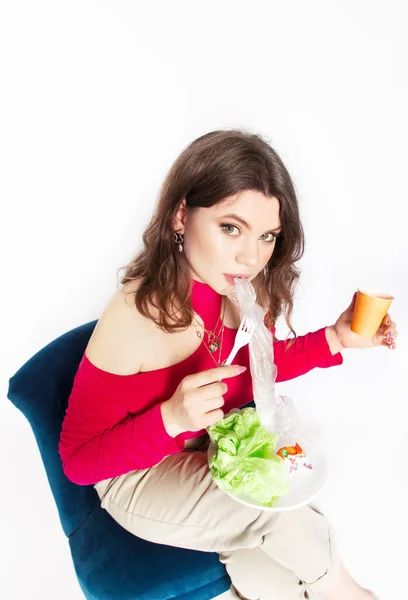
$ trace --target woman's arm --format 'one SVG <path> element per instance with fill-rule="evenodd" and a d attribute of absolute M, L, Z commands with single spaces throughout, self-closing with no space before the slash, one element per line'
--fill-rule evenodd
<path fill-rule="evenodd" d="M 274 361 L 277 368 L 277 382 L 292 379 L 302 375 L 317 367 L 324 368 L 342 364 L 343 360 L 341 353 L 337 351 L 339 347 L 335 341 L 330 338 L 330 328 L 323 328 L 315 332 L 309 333 L 303 336 L 298 336 L 288 349 L 288 345 L 291 340 L 278 341 L 273 343 L 274 351 Z"/>
<path fill-rule="evenodd" d="M 123 474 L 136 469 L 144 469 L 155 465 L 166 456 L 180 451 L 184 444 L 169 435 L 164 427 L 161 410 L 161 402 L 141 407 L 132 414 L 126 409 L 137 406 L 136 398 L 138 379 L 127 375 L 136 374 L 141 370 L 143 359 L 143 345 L 139 341 L 151 338 L 150 323 L 138 313 L 132 300 L 121 290 L 114 295 L 98 322 L 77 372 L 63 424 L 59 446 L 59 450 L 65 474 L 74 483 L 86 485 Z"/>
<path fill-rule="evenodd" d="M 80 380 L 90 367 L 85 358 L 78 373 L 77 382 L 74 386 L 69 402 L 69 406 L 64 421 L 59 446 L 59 451 L 65 475 L 73 482 L 80 485 L 94 484 L 102 480 L 120 475 L 136 469 L 146 469 L 160 462 L 164 457 L 179 452 L 185 444 L 169 436 L 164 426 L 161 411 L 161 402 L 137 415 L 128 415 L 121 407 L 120 402 L 113 391 L 97 386 L 88 387 Z"/>

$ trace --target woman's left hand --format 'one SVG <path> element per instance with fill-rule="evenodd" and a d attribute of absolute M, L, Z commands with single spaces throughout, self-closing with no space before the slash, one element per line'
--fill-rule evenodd
<path fill-rule="evenodd" d="M 390 315 L 386 314 L 377 332 L 373 337 L 365 337 L 354 333 L 351 329 L 352 318 L 357 294 L 354 294 L 353 299 L 350 305 L 340 316 L 333 327 L 333 330 L 336 335 L 339 342 L 343 348 L 366 348 L 371 347 L 384 346 L 393 351 L 396 347 L 396 341 L 398 334 L 395 322 L 392 321 Z"/>

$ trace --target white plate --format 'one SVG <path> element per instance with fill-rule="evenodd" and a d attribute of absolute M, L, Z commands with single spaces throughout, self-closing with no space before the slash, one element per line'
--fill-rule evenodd
<path fill-rule="evenodd" d="M 313 469 L 311 471 L 304 469 L 300 469 L 292 474 L 289 478 L 289 491 L 287 495 L 280 498 L 278 502 L 272 507 L 266 507 L 243 495 L 235 495 L 229 492 L 223 491 L 232 498 L 242 504 L 258 509 L 269 511 L 283 511 L 296 509 L 308 504 L 314 500 L 324 488 L 328 479 L 329 473 L 329 466 L 326 458 L 320 448 L 311 446 L 306 440 L 299 436 L 291 436 L 285 435 L 280 436 L 277 446 L 277 449 L 284 446 L 293 445 L 298 442 L 304 451 L 307 458 L 311 461 Z M 211 441 L 208 450 L 208 464 L 210 465 L 217 448 Z"/>

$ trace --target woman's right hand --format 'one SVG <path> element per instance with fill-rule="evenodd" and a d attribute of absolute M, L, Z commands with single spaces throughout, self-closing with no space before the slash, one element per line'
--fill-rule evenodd
<path fill-rule="evenodd" d="M 228 385 L 221 380 L 236 376 L 244 372 L 247 368 L 234 365 L 222 366 L 184 377 L 177 388 L 173 396 L 168 400 L 162 403 L 161 408 L 163 421 L 166 431 L 172 438 L 186 431 L 199 431 L 206 428 L 221 419 L 224 415 L 222 408 L 224 401 L 223 395 L 228 389 Z"/>

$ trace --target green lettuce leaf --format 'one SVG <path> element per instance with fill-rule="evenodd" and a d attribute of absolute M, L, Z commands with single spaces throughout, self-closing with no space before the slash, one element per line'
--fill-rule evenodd
<path fill-rule="evenodd" d="M 284 462 L 276 453 L 276 447 L 278 440 L 278 434 L 272 434 L 261 425 L 257 412 L 252 408 L 246 408 L 222 419 L 208 429 L 211 440 L 217 448 L 210 465 L 212 477 L 223 490 L 236 495 L 243 495 L 265 506 L 273 506 L 280 498 L 288 493 L 289 474 Z"/>

